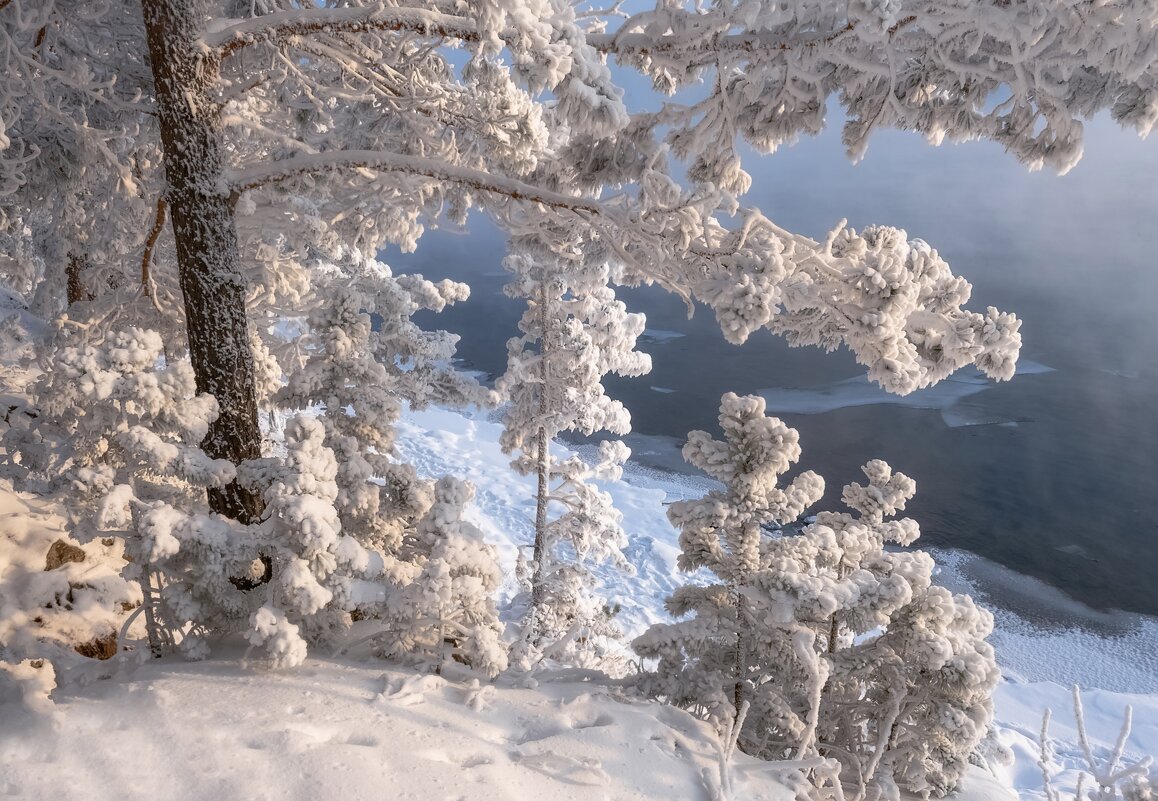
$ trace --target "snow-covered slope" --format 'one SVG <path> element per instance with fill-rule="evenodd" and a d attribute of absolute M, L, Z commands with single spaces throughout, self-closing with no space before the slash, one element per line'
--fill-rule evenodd
<path fill-rule="evenodd" d="M 1134 710 L 1133 732 L 1127 743 L 1127 754 L 1136 757 L 1158 753 L 1158 621 L 1143 618 L 1135 621 L 1136 628 L 1109 638 L 1078 627 L 1072 630 L 1043 629 L 1009 612 L 998 610 L 994 639 L 1006 679 L 996 693 L 998 740 L 1015 754 L 1013 766 L 993 766 L 1001 782 L 1025 799 L 1045 798 L 1040 767 L 1038 737 L 1045 708 L 1054 711 L 1051 733 L 1056 760 L 1063 770 L 1054 780 L 1059 791 L 1074 790 L 1083 759 L 1073 718 L 1070 683 L 1079 684 L 1085 697 L 1086 721 L 1095 755 L 1107 753 L 1117 739 L 1126 706 Z M 515 548 L 530 542 L 534 510 L 532 480 L 514 476 L 497 444 L 501 428 L 481 415 L 467 416 L 439 409 L 408 413 L 401 426 L 399 446 L 403 454 L 431 476 L 449 472 L 478 484 L 474 518 L 513 566 Z M 631 540 L 628 554 L 638 573 L 633 577 L 606 571 L 600 574 L 604 592 L 621 603 L 620 623 L 629 639 L 663 616 L 663 602 L 674 587 L 688 580 L 675 569 L 679 533 L 667 522 L 665 503 L 702 494 L 711 480 L 629 468 L 623 481 L 604 487 L 613 495 Z M 962 576 L 964 561 L 977 558 L 959 551 L 936 554 L 950 563 L 944 577 L 954 590 L 977 592 L 978 588 Z M 1011 580 L 1030 581 L 1016 575 Z"/>
<path fill-rule="evenodd" d="M 8 708 L 0 728 L 0 798 L 84 801 L 219 801 L 223 799 L 349 801 L 389 798 L 401 801 L 526 801 L 533 798 L 554 801 L 661 801 L 720 798 L 719 742 L 708 726 L 684 712 L 654 702 L 624 701 L 610 688 L 578 682 L 543 683 L 526 687 L 493 686 L 384 668 L 383 664 L 313 659 L 294 671 L 271 673 L 244 667 L 235 655 L 201 663 L 151 663 L 129 676 L 57 694 L 56 710 L 37 717 Z M 749 801 L 791 801 L 794 795 L 779 778 L 793 769 L 737 754 L 728 768 L 734 798 Z M 1000 801 L 1013 797 L 977 770 L 963 799 Z"/>
<path fill-rule="evenodd" d="M 656 704 L 621 703 L 609 689 L 580 684 L 541 685 L 536 688 L 501 688 L 387 669 L 381 664 L 313 660 L 291 672 L 267 673 L 219 658 L 209 662 L 149 664 L 130 677 L 57 694 L 58 710 L 39 721 L 7 719 L 0 729 L 0 797 L 32 799 L 185 801 L 235 799 L 350 801 L 365 799 L 496 801 L 500 799 L 667 799 L 709 797 L 704 782 L 718 782 L 718 761 L 712 733 L 688 714 Z M 742 759 L 735 770 L 745 798 L 773 801 L 790 798 L 776 781 L 760 780 L 761 763 Z"/>
<path fill-rule="evenodd" d="M 35 716 L 14 704 L 0 705 L 0 797 L 91 799 L 350 799 L 373 798 L 521 799 L 530 797 L 600 799 L 714 799 L 720 783 L 717 737 L 688 714 L 652 703 L 620 698 L 613 686 L 559 681 L 531 687 L 489 686 L 395 670 L 381 662 L 318 656 L 301 669 L 281 673 L 244 665 L 227 644 L 209 662 L 192 664 L 167 659 L 96 683 L 63 686 L 54 693 L 56 705 L 47 716 Z M 498 549 L 506 567 L 512 569 L 517 548 L 531 541 L 532 485 L 511 472 L 497 444 L 499 427 L 485 418 L 434 409 L 408 413 L 400 428 L 399 450 L 429 475 L 453 474 L 476 483 L 478 491 L 470 516 Z M 620 622 L 629 638 L 664 616 L 662 601 L 684 578 L 676 573 L 677 535 L 665 519 L 665 502 L 703 492 L 702 481 L 636 470 L 622 483 L 608 486 L 625 518 L 636 576 L 606 570 L 600 577 L 604 590 L 621 604 Z M 1081 761 L 1066 688 L 1029 672 L 1034 638 L 1023 631 L 1017 640 L 1018 680 L 1004 683 L 997 694 L 999 740 L 1017 756 L 1014 765 L 971 773 L 962 799 L 1002 799 L 1015 789 L 1023 799 L 1043 798 L 1036 737 L 1045 705 L 1055 709 L 1054 735 L 1062 789 L 1074 786 Z M 0 486 L 0 607 L 11 614 L 22 593 L 44 581 L 43 552 L 61 533 L 61 518 L 34 499 L 16 496 L 6 484 Z M 1125 704 L 1135 705 L 1135 728 L 1126 750 L 1136 755 L 1158 751 L 1158 695 L 1088 690 L 1086 696 L 1087 721 L 1096 751 L 1105 752 L 1115 739 Z M 790 799 L 774 767 L 739 757 L 733 768 L 737 799 Z M 1105 675 L 1096 637 L 1058 638 L 1050 639 L 1049 658 L 1094 662 Z M 93 571 L 110 554 L 94 553 L 89 565 L 69 565 L 65 571 Z M 1146 661 L 1115 673 L 1121 677 L 1148 675 Z"/>

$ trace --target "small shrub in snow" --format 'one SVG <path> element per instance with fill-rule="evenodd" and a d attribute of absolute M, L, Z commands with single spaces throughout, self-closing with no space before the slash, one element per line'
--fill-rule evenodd
<path fill-rule="evenodd" d="M 1150 775 L 1154 757 L 1148 755 L 1128 764 L 1124 762 L 1125 746 L 1132 730 L 1133 712 L 1131 706 L 1126 707 L 1118 739 L 1109 755 L 1100 763 L 1091 747 L 1086 729 L 1080 691 L 1076 684 L 1072 689 L 1074 715 L 1079 741 L 1088 772 L 1080 772 L 1073 801 L 1147 801 L 1151 801 L 1155 796 L 1154 784 L 1158 777 Z M 1043 785 L 1047 801 L 1061 801 L 1062 797 L 1054 784 L 1052 756 L 1048 733 L 1052 712 L 1048 708 L 1044 713 L 1039 740 L 1040 750 L 1039 766 L 1042 772 Z M 1084 798 L 1082 791 L 1088 774 L 1097 788 L 1088 790 Z"/>

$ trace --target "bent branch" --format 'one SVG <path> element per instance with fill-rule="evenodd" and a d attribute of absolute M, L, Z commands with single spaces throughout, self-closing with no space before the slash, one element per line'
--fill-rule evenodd
<path fill-rule="evenodd" d="M 203 44 L 222 59 L 252 44 L 263 42 L 279 42 L 296 37 L 314 34 L 362 33 L 374 31 L 406 31 L 428 36 L 477 42 L 479 34 L 473 22 L 464 18 L 423 9 L 374 7 L 376 8 L 347 8 L 286 11 L 252 18 L 207 34 L 202 39 Z"/>
<path fill-rule="evenodd" d="M 342 170 L 361 169 L 417 175 L 461 185 L 483 192 L 500 195 L 516 200 L 538 203 L 546 207 L 599 214 L 604 213 L 604 206 L 594 201 L 545 189 L 517 180 L 432 159 L 402 155 L 380 151 L 343 150 L 294 157 L 273 163 L 257 165 L 227 174 L 228 188 L 233 198 L 245 191 L 298 177 Z"/>

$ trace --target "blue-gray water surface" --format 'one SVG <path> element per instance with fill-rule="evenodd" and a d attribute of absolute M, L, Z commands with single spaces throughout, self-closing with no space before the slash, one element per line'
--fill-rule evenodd
<path fill-rule="evenodd" d="M 690 321 L 682 302 L 655 288 L 622 289 L 621 298 L 649 319 L 640 347 L 653 356 L 653 373 L 637 379 L 607 379 L 608 392 L 632 410 L 634 432 L 628 439 L 640 464 L 684 470 L 677 451 L 689 429 L 715 430 L 719 396 L 725 391 L 765 394 L 770 410 L 801 431 L 802 468 L 816 469 L 828 480 L 829 494 L 819 508 L 837 508 L 841 485 L 860 478 L 859 464 L 880 457 L 917 480 L 918 492 L 906 511 L 921 523 L 925 545 L 964 549 L 1049 583 L 1091 607 L 1158 614 L 1158 251 L 1158 143 L 1142 141 L 1101 118 L 1087 125 L 1086 157 L 1068 176 L 1028 172 L 996 145 L 980 143 L 932 148 L 910 133 L 879 133 L 860 165 L 847 162 L 836 129 L 746 164 L 755 181 L 745 203 L 759 207 L 781 226 L 819 239 L 843 217 L 855 228 L 878 222 L 895 225 L 932 244 L 974 287 L 972 309 L 993 305 L 1024 318 L 1021 373 L 1009 383 L 993 384 L 967 371 L 936 387 L 897 400 L 870 386 L 849 354 L 790 348 L 764 331 L 739 348 L 725 343 L 710 312 L 701 308 Z M 495 376 L 504 369 L 506 339 L 515 335 L 521 305 L 502 295 L 504 238 L 490 223 L 476 216 L 466 232 L 432 231 L 411 255 L 388 250 L 382 256 L 399 271 L 463 280 L 473 287 L 470 301 L 419 321 L 463 334 L 458 353 L 465 365 Z"/>

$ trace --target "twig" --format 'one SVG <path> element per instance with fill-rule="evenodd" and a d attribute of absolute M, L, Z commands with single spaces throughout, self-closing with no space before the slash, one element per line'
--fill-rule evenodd
<path fill-rule="evenodd" d="M 150 268 L 156 243 L 163 229 L 166 220 L 167 204 L 163 196 L 157 199 L 155 217 L 153 225 L 147 237 L 141 263 L 141 271 L 140 278 L 143 291 L 146 297 L 152 297 L 150 282 Z"/>

